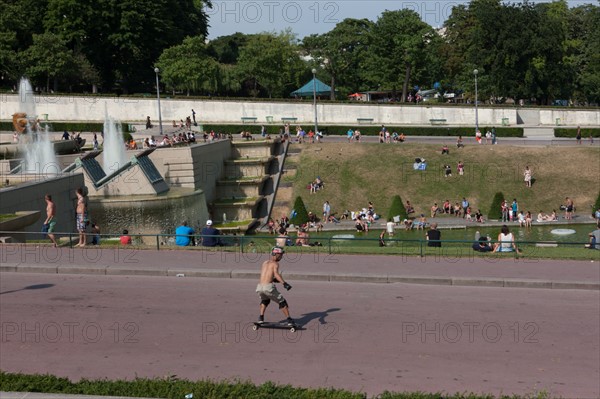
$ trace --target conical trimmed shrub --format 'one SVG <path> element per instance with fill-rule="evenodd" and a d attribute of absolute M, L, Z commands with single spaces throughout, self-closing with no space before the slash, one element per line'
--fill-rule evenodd
<path fill-rule="evenodd" d="M 502 220 L 502 211 L 501 207 L 503 200 L 504 202 L 504 197 L 502 193 L 501 192 L 497 192 L 494 196 L 491 206 L 491 207 L 487 215 L 488 219 L 495 220 Z"/>
<path fill-rule="evenodd" d="M 593 211 L 591 212 L 595 213 L 599 208 L 600 210 L 600 191 L 597 198 L 597 199 L 594 205 Z"/>
<path fill-rule="evenodd" d="M 392 198 L 392 203 L 389 211 L 387 221 L 393 221 L 394 216 L 400 216 L 400 219 L 405 219 L 408 217 L 406 209 L 399 195 L 397 195 Z"/>
<path fill-rule="evenodd" d="M 308 213 L 306 209 L 305 205 L 301 197 L 299 195 L 295 200 L 291 218 L 290 219 L 290 223 L 296 225 L 294 226 L 299 226 L 303 224 L 308 222 L 309 218 L 308 217 Z"/>

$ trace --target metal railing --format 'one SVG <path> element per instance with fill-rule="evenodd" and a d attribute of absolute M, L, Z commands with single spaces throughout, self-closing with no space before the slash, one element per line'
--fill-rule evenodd
<path fill-rule="evenodd" d="M 360 237 L 348 238 L 336 236 L 329 237 L 315 235 L 310 237 L 310 245 L 295 245 L 298 240 L 305 240 L 304 238 L 286 237 L 287 244 L 284 249 L 293 252 L 307 251 L 312 252 L 320 252 L 325 249 L 328 254 L 360 253 L 371 254 L 378 254 L 377 249 L 381 249 L 380 254 L 418 256 L 423 257 L 430 254 L 441 253 L 446 250 L 467 250 L 472 253 L 478 252 L 473 249 L 474 240 L 437 240 L 389 238 L 385 239 Z M 207 235 L 197 234 L 188 236 L 190 240 L 190 245 L 184 247 L 175 244 L 177 234 L 140 234 L 130 233 L 132 245 L 138 248 L 153 248 L 160 250 L 166 247 L 170 249 L 179 248 L 185 248 L 193 250 L 218 250 L 243 253 L 268 253 L 278 240 L 284 239 L 275 235 Z M 520 251 L 503 251 L 498 253 L 511 254 L 514 258 L 523 255 L 529 255 L 532 247 L 540 250 L 544 247 L 579 247 L 583 249 L 588 242 L 574 241 L 570 242 L 558 241 L 514 241 L 515 245 Z M 22 241 L 13 244 L 27 244 L 26 240 L 29 239 L 29 243 L 39 244 L 42 240 L 48 242 L 47 232 L 0 231 L 0 238 L 13 237 Z M 98 245 L 109 248 L 114 244 L 114 246 L 123 246 L 119 241 L 122 234 L 97 234 L 85 233 L 88 244 L 95 236 L 98 240 Z M 52 232 L 58 241 L 67 241 L 65 247 L 73 248 L 79 237 L 79 232 Z M 202 246 L 202 239 L 205 238 L 216 238 L 217 245 L 211 246 Z M 493 240 L 485 242 L 493 248 L 498 241 Z M 430 246 L 437 243 L 442 246 Z"/>

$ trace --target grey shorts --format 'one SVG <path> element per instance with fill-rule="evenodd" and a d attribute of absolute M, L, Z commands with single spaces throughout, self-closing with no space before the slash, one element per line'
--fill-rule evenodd
<path fill-rule="evenodd" d="M 283 296 L 277 289 L 274 283 L 268 284 L 258 284 L 256 290 L 256 291 L 262 300 L 268 299 L 273 301 L 279 304 L 285 300 Z"/>

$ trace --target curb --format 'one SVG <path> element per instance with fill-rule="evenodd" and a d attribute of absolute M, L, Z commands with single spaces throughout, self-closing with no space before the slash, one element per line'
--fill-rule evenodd
<path fill-rule="evenodd" d="M 466 277 L 411 276 L 380 274 L 346 273 L 288 272 L 285 276 L 292 280 L 303 281 L 342 282 L 388 284 L 397 283 L 473 287 L 556 289 L 583 290 L 600 291 L 600 282 L 578 281 L 561 281 L 530 279 L 504 278 Z M 68 266 L 32 265 L 0 265 L 0 273 L 14 272 L 21 273 L 70 274 L 122 276 L 200 277 L 202 278 L 237 279 L 258 279 L 261 272 L 250 270 L 198 269 L 184 267 L 153 269 L 141 267 L 109 266 L 90 266 L 72 265 Z"/>
<path fill-rule="evenodd" d="M 126 397 L 118 396 L 120 397 L 110 396 L 84 395 L 62 394 L 37 393 L 25 392 L 0 392 L 0 399 L 133 399 L 130 397 Z M 157 399 L 155 398 L 136 398 L 139 399 Z"/>

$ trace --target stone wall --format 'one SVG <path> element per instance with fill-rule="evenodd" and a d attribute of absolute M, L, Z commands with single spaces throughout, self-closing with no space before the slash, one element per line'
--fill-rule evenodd
<path fill-rule="evenodd" d="M 268 116 L 273 118 L 274 123 L 281 124 L 281 119 L 288 117 L 297 118 L 298 123 L 308 124 L 314 122 L 314 109 L 311 100 L 291 102 L 266 102 L 170 99 L 166 97 L 161 99 L 161 106 L 163 125 L 170 125 L 173 119 L 177 121 L 191 115 L 191 108 L 197 112 L 196 118 L 201 123 L 241 123 L 241 117 L 257 117 L 257 123 L 266 123 Z M 475 117 L 474 105 L 451 106 L 383 104 L 321 104 L 317 106 L 318 122 L 324 124 L 357 124 L 357 118 L 372 118 L 374 124 L 383 124 L 430 125 L 430 119 L 445 119 L 449 125 L 474 125 Z M 49 120 L 72 121 L 103 121 L 106 113 L 115 119 L 126 122 L 143 122 L 149 115 L 155 124 L 158 120 L 158 110 L 156 98 L 135 99 L 120 97 L 37 96 L 35 96 L 36 112 L 43 118 L 47 115 Z M 600 109 L 582 110 L 531 108 L 540 113 L 541 125 L 555 125 L 557 118 L 561 118 L 565 124 L 575 125 L 596 126 L 600 124 Z M 500 125 L 503 119 L 507 118 L 510 125 L 517 125 L 517 112 L 519 108 L 480 106 L 479 111 L 479 124 L 484 125 Z M 11 120 L 13 113 L 18 112 L 20 108 L 17 95 L 0 94 L 0 120 Z"/>
<path fill-rule="evenodd" d="M 148 156 L 153 162 L 170 187 L 183 187 L 203 190 L 207 202 L 213 201 L 216 197 L 216 181 L 224 176 L 224 161 L 231 158 L 231 144 L 229 140 L 222 140 L 213 142 L 196 144 L 191 146 L 168 148 L 159 148 Z"/>

